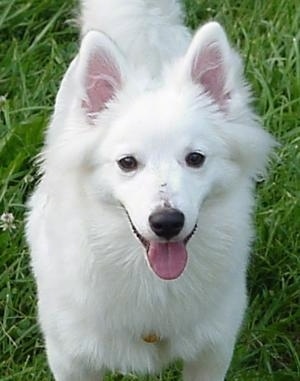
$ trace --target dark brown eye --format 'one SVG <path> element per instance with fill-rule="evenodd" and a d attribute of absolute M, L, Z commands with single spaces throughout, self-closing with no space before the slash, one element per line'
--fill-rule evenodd
<path fill-rule="evenodd" d="M 200 168 L 203 164 L 205 160 L 205 156 L 202 153 L 198 152 L 190 152 L 185 158 L 186 163 L 189 167 L 196 168 Z"/>
<path fill-rule="evenodd" d="M 125 172 L 129 172 L 134 171 L 137 169 L 138 165 L 138 163 L 136 159 L 132 156 L 127 156 L 122 158 L 117 162 L 120 168 Z"/>

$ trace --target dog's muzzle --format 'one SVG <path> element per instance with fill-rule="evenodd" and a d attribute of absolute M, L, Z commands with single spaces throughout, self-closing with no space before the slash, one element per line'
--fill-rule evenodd
<path fill-rule="evenodd" d="M 125 210 L 132 230 L 135 235 L 142 244 L 146 250 L 146 256 L 149 267 L 153 270 L 156 275 L 165 280 L 170 280 L 177 279 L 183 272 L 186 266 L 188 257 L 186 247 L 186 245 L 197 229 L 197 223 L 191 232 L 182 240 L 176 240 L 174 239 L 181 231 L 184 225 L 184 214 L 177 210 L 172 208 L 158 210 L 149 216 L 149 223 L 151 228 L 157 236 L 158 240 L 148 240 L 142 236 L 134 225 L 126 209 Z M 164 242 L 160 240 L 164 238 Z"/>

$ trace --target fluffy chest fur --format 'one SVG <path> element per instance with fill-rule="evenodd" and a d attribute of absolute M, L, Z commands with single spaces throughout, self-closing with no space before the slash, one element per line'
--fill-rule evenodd
<path fill-rule="evenodd" d="M 189 245 L 189 260 L 184 276 L 174 282 L 162 282 L 149 268 L 143 248 L 130 229 L 125 215 L 118 210 L 113 213 L 104 205 L 91 205 L 82 201 L 82 193 L 58 190 L 58 196 L 44 194 L 46 184 L 42 183 L 34 198 L 35 210 L 31 217 L 29 232 L 35 235 L 35 248 L 46 248 L 41 256 L 40 251 L 34 250 L 33 262 L 39 286 L 40 318 L 44 330 L 54 336 L 59 344 L 72 352 L 72 356 L 84 358 L 97 368 L 99 363 L 108 368 L 125 372 L 137 371 L 144 372 L 154 372 L 178 358 L 190 360 L 208 344 L 218 340 L 225 326 L 229 333 L 240 319 L 245 301 L 245 288 L 243 272 L 246 265 L 250 235 L 248 224 L 237 223 L 237 217 L 244 211 L 230 209 L 230 215 L 224 210 L 217 208 L 223 215 L 222 222 L 216 221 L 213 210 L 209 208 L 202 215 L 206 226 L 200 227 Z M 142 338 L 151 334 L 159 337 L 158 343 L 146 343 Z M 220 227 L 218 237 L 214 237 L 216 224 Z M 233 310 L 236 318 L 230 322 Z M 244 222 L 248 219 L 244 214 Z"/>

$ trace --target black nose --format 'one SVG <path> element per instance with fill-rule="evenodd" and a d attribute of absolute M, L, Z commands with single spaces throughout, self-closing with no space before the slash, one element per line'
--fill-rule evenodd
<path fill-rule="evenodd" d="M 169 240 L 173 237 L 179 234 L 183 227 L 184 223 L 184 214 L 176 209 L 170 208 L 166 208 L 157 211 L 151 214 L 149 218 L 149 222 L 152 230 L 154 231 L 157 236 L 162 237 Z"/>

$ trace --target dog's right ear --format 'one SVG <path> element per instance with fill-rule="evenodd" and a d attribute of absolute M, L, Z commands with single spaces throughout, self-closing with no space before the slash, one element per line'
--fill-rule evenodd
<path fill-rule="evenodd" d="M 110 38 L 103 33 L 94 31 L 91 31 L 83 38 L 77 60 L 76 74 L 78 83 L 73 85 L 79 86 L 80 106 L 86 115 L 89 122 L 92 123 L 99 113 L 107 107 L 108 102 L 112 100 L 121 88 L 124 82 L 124 71 L 125 61 L 119 49 Z"/>

